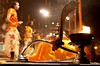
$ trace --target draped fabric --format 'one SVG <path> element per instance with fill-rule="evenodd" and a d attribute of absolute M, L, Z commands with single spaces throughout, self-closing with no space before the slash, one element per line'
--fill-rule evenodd
<path fill-rule="evenodd" d="M 40 61 L 53 60 L 62 60 L 70 58 L 73 58 L 77 55 L 73 53 L 62 49 L 60 48 L 59 48 L 55 51 L 52 50 L 52 44 L 49 44 L 45 42 L 41 42 L 38 47 L 37 50 L 33 55 L 29 56 L 28 55 L 28 60 L 33 61 Z M 64 41 L 63 39 L 64 43 L 63 47 L 70 49 L 75 51 L 75 47 L 71 45 L 69 45 L 67 44 L 71 41 L 67 39 L 66 41 L 64 37 Z M 48 39 L 50 39 L 49 37 Z"/>
<path fill-rule="evenodd" d="M 7 12 L 7 14 L 11 15 L 10 20 L 11 21 L 6 23 L 8 24 L 6 30 L 9 31 L 11 27 L 17 27 L 18 26 L 18 22 L 17 13 L 13 8 L 9 8 Z"/>
<path fill-rule="evenodd" d="M 4 51 L 7 56 L 10 57 L 10 52 L 13 51 L 15 52 L 15 57 L 18 57 L 19 53 L 19 46 L 20 42 L 19 44 L 20 36 L 20 35 L 17 29 L 18 28 L 12 27 L 11 28 L 7 33 L 6 32 L 4 43 Z"/>

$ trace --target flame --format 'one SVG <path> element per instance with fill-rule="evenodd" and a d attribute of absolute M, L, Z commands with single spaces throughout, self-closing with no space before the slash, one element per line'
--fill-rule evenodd
<path fill-rule="evenodd" d="M 84 29 L 78 33 L 90 33 L 90 27 L 86 26 L 81 27 Z"/>

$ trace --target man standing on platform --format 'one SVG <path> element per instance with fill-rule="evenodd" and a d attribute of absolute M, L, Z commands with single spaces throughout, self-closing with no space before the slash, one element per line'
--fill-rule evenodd
<path fill-rule="evenodd" d="M 19 2 L 15 1 L 12 1 L 11 6 L 8 10 L 7 12 L 7 16 L 5 20 L 7 24 L 7 26 L 5 30 L 6 30 L 5 38 L 4 43 L 4 48 L 5 54 L 9 57 L 11 57 L 11 52 L 15 53 L 14 54 L 14 58 L 18 57 L 19 53 L 19 45 L 20 35 L 18 29 L 17 31 L 18 21 L 17 12 L 15 12 L 19 9 L 20 5 L 19 7 Z"/>

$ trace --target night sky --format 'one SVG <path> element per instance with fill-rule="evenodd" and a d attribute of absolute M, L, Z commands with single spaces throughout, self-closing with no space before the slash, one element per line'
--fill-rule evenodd
<path fill-rule="evenodd" d="M 91 27 L 91 33 L 94 35 L 95 39 L 95 40 L 99 42 L 100 38 L 100 29 L 99 31 L 100 27 L 100 22 L 99 24 L 100 20 L 100 0 L 82 0 L 82 10 L 83 14 L 82 12 L 83 18 L 83 24 Z M 28 20 L 26 19 L 28 14 L 34 15 L 30 18 L 32 18 L 35 17 L 37 12 L 37 8 L 38 10 L 40 6 L 43 7 L 44 5 L 43 4 L 45 3 L 44 0 L 17 0 L 19 1 L 21 6 L 20 11 L 20 12 L 24 12 L 23 13 L 24 18 L 23 16 L 24 21 Z M 54 0 L 50 0 L 54 3 L 56 3 L 56 1 Z M 22 19 L 21 17 L 20 19 Z M 34 12 L 31 12 L 32 11 Z"/>

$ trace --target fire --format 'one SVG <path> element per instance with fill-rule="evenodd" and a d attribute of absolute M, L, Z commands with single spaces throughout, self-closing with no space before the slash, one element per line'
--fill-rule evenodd
<path fill-rule="evenodd" d="M 90 33 L 90 27 L 86 26 L 81 27 L 84 29 L 78 33 Z"/>

